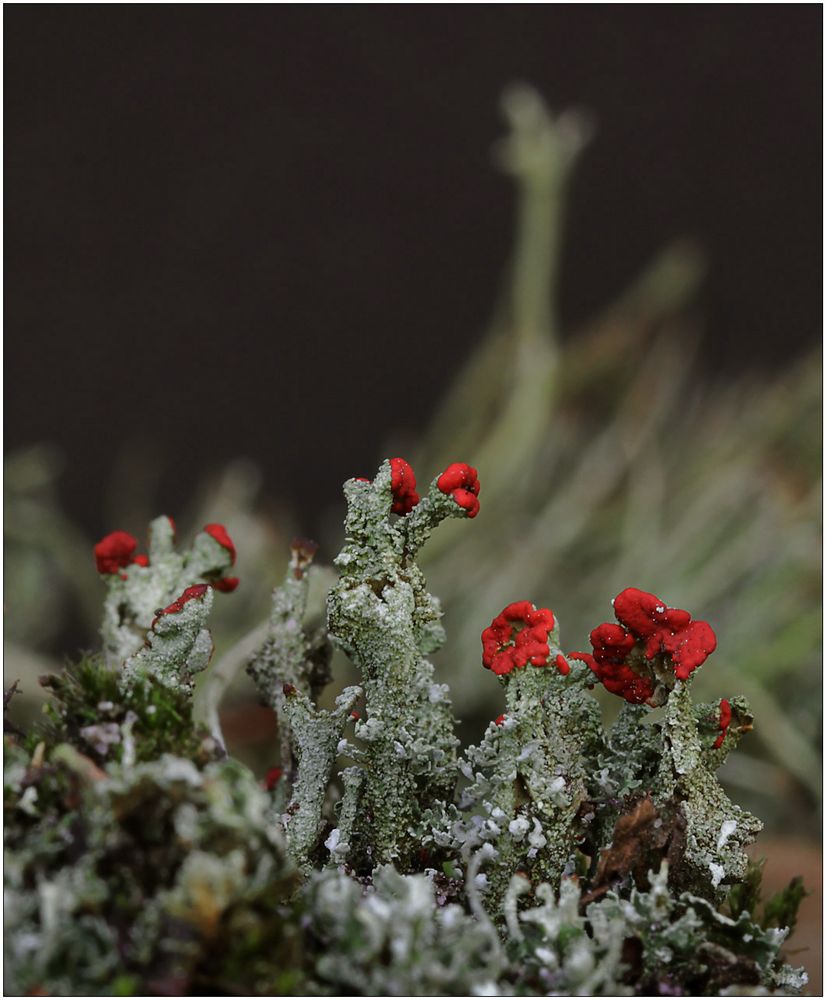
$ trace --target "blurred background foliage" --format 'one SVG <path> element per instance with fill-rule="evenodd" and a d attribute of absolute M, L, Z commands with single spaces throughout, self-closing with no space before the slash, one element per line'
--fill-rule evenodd
<path fill-rule="evenodd" d="M 614 303 L 574 331 L 559 328 L 557 285 L 567 186 L 592 129 L 586 116 L 570 113 L 554 118 L 534 91 L 519 85 L 502 98 L 509 133 L 496 149 L 496 162 L 514 181 L 517 207 L 513 255 L 492 320 L 440 402 L 422 438 L 378 440 L 376 458 L 402 453 L 425 484 L 450 461 L 468 460 L 480 470 L 482 510 L 473 524 L 453 522 L 442 527 L 425 551 L 423 565 L 445 611 L 448 643 L 437 659 L 442 680 L 450 682 L 465 743 L 502 710 L 499 685 L 480 665 L 479 633 L 507 602 L 526 598 L 555 610 L 566 649 L 588 649 L 588 631 L 611 616 L 610 599 L 626 585 L 646 589 L 712 623 L 720 643 L 695 686 L 700 700 L 746 694 L 756 714 L 756 729 L 721 773 L 733 796 L 764 819 L 769 830 L 817 835 L 820 828 L 821 746 L 821 357 L 814 352 L 771 374 L 718 377 L 698 363 L 700 328 L 694 303 L 705 268 L 699 249 L 683 242 L 665 248 Z M 35 716 L 41 696 L 35 679 L 71 649 L 95 647 L 103 588 L 94 571 L 90 537 L 62 511 L 58 490 L 64 460 L 57 449 L 46 442 L 8 454 L 5 469 L 5 683 L 20 677 L 23 696 L 17 712 Z M 274 722 L 256 702 L 242 665 L 259 640 L 271 589 L 283 574 L 290 537 L 303 529 L 301 511 L 272 506 L 257 465 L 241 457 L 192 488 L 190 510 L 175 515 L 182 538 L 209 521 L 225 522 L 237 545 L 240 589 L 217 600 L 211 624 L 217 648 L 212 671 L 199 690 L 200 711 L 206 718 L 218 711 L 230 749 L 259 769 L 274 761 Z M 107 490 L 111 526 L 137 531 L 155 515 L 155 493 L 162 473 L 150 448 L 127 442 Z M 334 553 L 341 538 L 342 502 L 332 495 L 323 551 Z M 316 575 L 316 613 L 320 615 L 330 574 L 323 570 Z M 617 710 L 615 700 L 598 692 L 607 714 Z M 350 680 L 344 662 L 336 664 L 340 680 Z"/>

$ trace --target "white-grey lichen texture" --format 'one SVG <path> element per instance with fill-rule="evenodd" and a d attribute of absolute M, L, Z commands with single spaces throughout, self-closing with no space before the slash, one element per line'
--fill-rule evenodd
<path fill-rule="evenodd" d="M 169 519 L 152 522 L 148 563 L 108 573 L 102 652 L 42 681 L 55 697 L 42 727 L 23 735 L 11 725 L 5 739 L 6 990 L 35 995 L 450 995 L 473 996 L 792 995 L 804 989 L 806 974 L 785 964 L 780 953 L 802 894 L 799 882 L 760 907 L 760 870 L 745 854 L 761 823 L 729 800 L 714 774 L 753 722 L 743 698 L 696 706 L 691 699 L 692 672 L 681 678 L 658 659 L 658 722 L 636 687 L 608 729 L 591 690 L 599 680 L 584 654 L 565 654 L 554 613 L 520 600 L 491 624 L 485 663 L 501 677 L 504 710 L 474 745 L 460 751 L 449 693 L 428 658 L 445 640 L 439 602 L 428 590 L 416 557 L 445 518 L 473 519 L 479 507 L 476 469 L 455 462 L 418 495 L 410 465 L 397 458 L 382 464 L 373 480 L 348 480 L 344 546 L 335 561 L 339 578 L 328 594 L 326 625 L 310 628 L 307 618 L 315 545 L 294 542 L 285 581 L 275 588 L 266 636 L 247 669 L 278 722 L 278 767 L 260 781 L 193 714 L 195 676 L 208 668 L 213 644 L 207 625 L 217 583 L 232 561 L 224 531 L 200 534 L 189 553 L 176 554 Z M 323 704 L 335 646 L 349 657 L 362 679 Z"/>

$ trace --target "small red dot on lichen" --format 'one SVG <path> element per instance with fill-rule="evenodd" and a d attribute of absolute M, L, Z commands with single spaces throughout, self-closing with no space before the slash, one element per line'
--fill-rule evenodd
<path fill-rule="evenodd" d="M 555 661 L 557 668 L 562 675 L 566 676 L 570 673 L 571 667 L 563 654 L 558 654 Z"/>
<path fill-rule="evenodd" d="M 504 723 L 506 717 L 505 714 L 500 714 L 494 721 L 496 726 L 502 726 Z"/>
<path fill-rule="evenodd" d="M 267 771 L 263 781 L 263 785 L 266 790 L 271 791 L 273 790 L 283 776 L 283 769 L 279 767 L 271 767 Z"/>
<path fill-rule="evenodd" d="M 238 577 L 223 577 L 211 582 L 212 587 L 217 591 L 229 593 L 234 591 L 238 586 L 240 581 Z"/>
<path fill-rule="evenodd" d="M 132 560 L 132 564 L 137 565 L 144 567 L 149 567 L 149 559 L 148 555 L 144 554 L 137 554 Z"/>
<path fill-rule="evenodd" d="M 732 719 L 732 711 L 730 703 L 727 699 L 721 699 L 719 706 L 719 729 L 721 730 L 714 743 L 713 747 L 717 749 L 722 745 Z"/>

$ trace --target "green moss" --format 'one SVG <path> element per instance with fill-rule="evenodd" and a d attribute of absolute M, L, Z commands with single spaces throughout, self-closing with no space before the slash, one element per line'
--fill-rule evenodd
<path fill-rule="evenodd" d="M 173 753 L 203 762 L 219 757 L 222 753 L 204 728 L 194 723 L 191 700 L 184 691 L 167 687 L 151 676 L 139 679 L 128 688 L 122 684 L 119 673 L 106 665 L 101 657 L 90 655 L 67 667 L 62 674 L 41 677 L 41 683 L 54 697 L 46 706 L 44 723 L 27 736 L 27 745 L 31 751 L 42 738 L 51 745 L 63 742 L 70 743 L 96 763 L 122 762 L 125 752 L 132 762 L 152 761 L 165 753 Z"/>

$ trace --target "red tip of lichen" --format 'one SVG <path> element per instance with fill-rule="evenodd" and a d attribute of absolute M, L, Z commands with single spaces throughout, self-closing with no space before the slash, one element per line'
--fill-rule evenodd
<path fill-rule="evenodd" d="M 218 591 L 227 593 L 232 592 L 238 587 L 240 581 L 238 577 L 224 577 L 213 581 L 211 584 L 214 589 Z"/>
<path fill-rule="evenodd" d="M 644 654 L 649 660 L 660 654 L 667 656 L 672 664 L 676 678 L 686 680 L 694 669 L 701 665 L 717 645 L 715 633 L 706 621 L 692 621 L 690 613 L 682 609 L 670 608 L 655 595 L 633 588 L 627 588 L 618 595 L 613 603 L 616 617 L 635 639 L 644 641 Z"/>
<path fill-rule="evenodd" d="M 714 743 L 713 747 L 717 749 L 722 745 L 727 731 L 732 719 L 732 711 L 730 703 L 727 699 L 721 699 L 719 706 L 719 729 L 721 730 Z"/>
<path fill-rule="evenodd" d="M 479 511 L 480 505 L 478 498 L 480 487 L 477 470 L 473 467 L 464 463 L 451 463 L 437 479 L 437 486 L 440 491 L 451 496 L 459 506 L 465 510 L 469 518 L 475 517 Z"/>
<path fill-rule="evenodd" d="M 573 652 L 568 653 L 568 659 L 572 659 L 584 662 L 595 674 L 599 674 L 599 668 L 593 655 L 583 652 L 571 651 Z"/>
<path fill-rule="evenodd" d="M 557 668 L 562 675 L 567 676 L 570 672 L 571 668 L 566 658 L 563 654 L 558 654 L 555 661 Z"/>
<path fill-rule="evenodd" d="M 703 664 L 707 657 L 716 649 L 717 641 L 715 634 L 710 625 L 704 621 L 693 621 L 682 631 L 672 634 L 661 635 L 661 650 L 670 656 L 677 678 L 686 681 L 694 669 Z"/>
<path fill-rule="evenodd" d="M 138 554 L 131 560 L 132 564 L 138 565 L 144 567 L 149 567 L 149 559 L 148 555 L 144 554 Z"/>
<path fill-rule="evenodd" d="M 469 518 L 473 518 L 478 514 L 480 507 L 480 503 L 475 494 L 468 490 L 462 489 L 456 489 L 451 491 L 451 495 L 455 502 L 466 511 Z"/>
<path fill-rule="evenodd" d="M 268 770 L 263 781 L 264 788 L 269 791 L 273 790 L 283 776 L 283 769 L 279 767 L 271 767 Z"/>
<path fill-rule="evenodd" d="M 359 720 L 361 716 L 359 711 L 358 710 L 354 710 L 350 712 L 350 717 L 355 720 Z"/>
<path fill-rule="evenodd" d="M 420 501 L 420 497 L 416 490 L 416 479 L 412 468 L 408 462 L 402 458 L 398 457 L 389 460 L 391 468 L 391 488 L 393 499 L 392 512 L 401 515 L 409 513 Z"/>
<path fill-rule="evenodd" d="M 665 629 L 677 631 L 686 627 L 691 619 L 689 613 L 680 609 L 669 608 L 658 598 L 654 595 L 635 588 L 626 588 L 614 600 L 613 605 L 616 618 L 639 638 L 647 638 Z"/>
<path fill-rule="evenodd" d="M 506 718 L 505 714 L 500 714 L 494 721 L 496 726 L 502 726 Z"/>
<path fill-rule="evenodd" d="M 549 656 L 548 636 L 554 627 L 554 615 L 549 609 L 537 609 L 528 600 L 509 604 L 482 633 L 483 665 L 498 675 L 506 675 L 516 668 L 524 667 L 529 663 L 536 666 L 546 666 Z"/>
<path fill-rule="evenodd" d="M 114 574 L 130 563 L 138 543 L 134 537 L 125 531 L 115 531 L 106 536 L 95 545 L 94 549 L 97 571 L 102 574 Z"/>
<path fill-rule="evenodd" d="M 685 681 L 716 647 L 715 633 L 706 621 L 693 621 L 687 611 L 669 607 L 655 595 L 635 588 L 626 588 L 613 601 L 615 616 L 620 624 L 604 623 L 593 630 L 590 637 L 594 654 L 570 654 L 575 658 L 583 660 L 609 691 L 637 704 L 650 701 L 655 691 L 655 680 L 643 661 L 660 656 L 672 669 L 676 679 Z M 635 650 L 637 659 L 631 656 Z"/>
<path fill-rule="evenodd" d="M 234 544 L 223 524 L 208 524 L 204 526 L 203 531 L 210 535 L 215 541 L 229 552 L 231 557 L 231 566 L 236 562 L 236 550 Z"/>
<path fill-rule="evenodd" d="M 203 598 L 209 588 L 207 584 L 198 584 L 185 589 L 181 595 L 168 606 L 158 611 L 152 622 L 153 627 L 161 617 L 172 614 L 176 614 L 181 612 L 189 601 Z"/>

